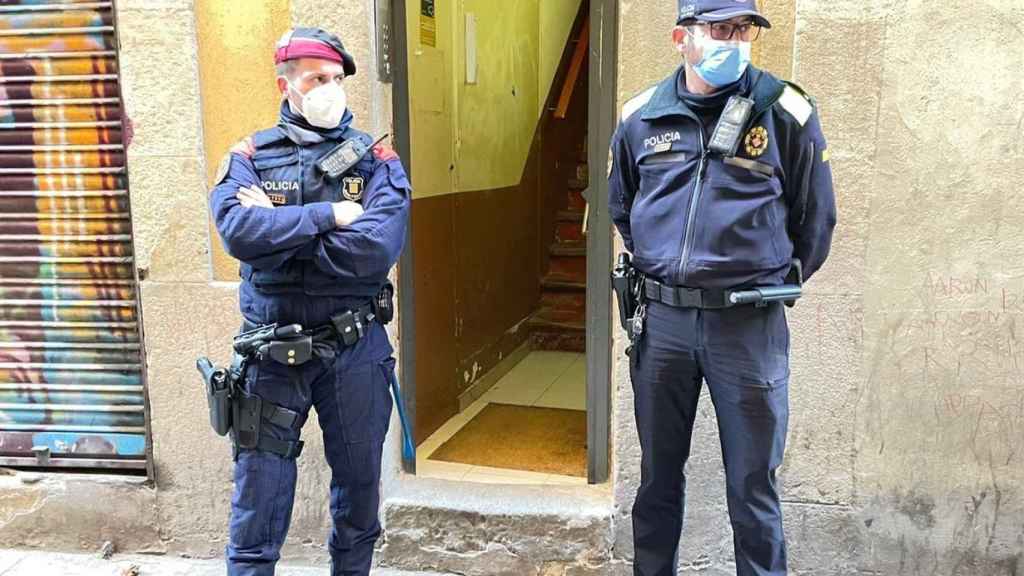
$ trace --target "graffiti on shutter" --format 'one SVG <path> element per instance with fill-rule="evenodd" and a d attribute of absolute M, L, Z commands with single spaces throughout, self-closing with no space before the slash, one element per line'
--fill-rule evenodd
<path fill-rule="evenodd" d="M 0 465 L 34 465 L 66 467 L 146 468 L 146 423 L 137 291 L 134 268 L 113 7 L 111 2 L 72 0 L 1 0 L 0 5 Z"/>

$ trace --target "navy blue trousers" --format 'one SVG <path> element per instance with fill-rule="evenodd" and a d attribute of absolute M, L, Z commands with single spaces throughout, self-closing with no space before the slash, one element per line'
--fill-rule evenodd
<path fill-rule="evenodd" d="M 706 381 L 716 413 L 725 468 L 728 509 L 733 531 L 737 576 L 777 576 L 787 574 L 787 561 L 776 475 L 783 458 L 788 417 L 788 364 L 789 334 L 783 306 L 775 303 L 765 308 L 742 307 L 716 311 L 674 308 L 658 303 L 649 303 L 646 330 L 632 353 L 631 374 L 635 397 L 635 414 L 642 452 L 641 483 L 632 512 L 635 548 L 634 575 L 639 576 L 675 576 L 677 553 L 683 522 L 686 477 L 683 468 L 690 454 L 691 439 L 702 383 Z"/>
<path fill-rule="evenodd" d="M 350 348 L 341 349 L 335 358 L 315 358 L 299 367 L 288 367 L 265 359 L 248 368 L 245 385 L 248 392 L 301 414 L 300 421 L 291 430 L 262 422 L 262 433 L 287 441 L 297 441 L 311 406 L 315 408 L 324 439 L 325 455 L 331 471 L 330 504 L 333 528 L 327 543 L 332 561 L 332 576 L 368 576 L 370 569 L 374 545 L 381 532 L 378 516 L 380 500 L 379 488 L 382 448 L 392 409 L 389 386 L 394 364 L 386 333 L 382 326 L 374 324 L 363 339 Z M 296 485 L 296 462 L 271 453 L 243 449 L 237 455 L 234 474 L 234 491 L 231 505 L 230 538 L 226 552 L 228 576 L 268 576 L 273 574 L 289 528 Z"/>

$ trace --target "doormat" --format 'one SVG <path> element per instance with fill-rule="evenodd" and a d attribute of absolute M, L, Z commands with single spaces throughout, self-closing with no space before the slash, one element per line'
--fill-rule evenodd
<path fill-rule="evenodd" d="M 587 448 L 586 450 L 587 420 L 585 411 L 501 404 L 487 404 L 482 411 L 432 454 L 429 459 L 483 466 L 582 477 L 586 477 Z"/>

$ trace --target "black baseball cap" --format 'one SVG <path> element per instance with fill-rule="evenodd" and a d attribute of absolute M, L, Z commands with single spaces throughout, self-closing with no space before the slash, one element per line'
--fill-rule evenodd
<path fill-rule="evenodd" d="M 708 22 L 718 22 L 728 20 L 740 16 L 751 16 L 756 24 L 765 28 L 771 28 L 771 23 L 759 12 L 756 0 L 679 0 L 679 11 L 677 24 L 689 20 L 696 20 Z"/>

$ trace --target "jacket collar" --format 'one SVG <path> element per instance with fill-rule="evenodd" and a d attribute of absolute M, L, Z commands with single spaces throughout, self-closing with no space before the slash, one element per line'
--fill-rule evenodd
<path fill-rule="evenodd" d="M 641 119 L 645 121 L 651 121 L 670 116 L 696 116 L 695 112 L 679 97 L 677 90 L 680 75 L 684 73 L 684 67 L 680 66 L 677 71 L 665 79 L 657 86 L 653 95 L 641 111 Z M 776 101 L 783 91 L 785 84 L 770 74 L 751 65 L 745 74 L 749 76 L 746 81 L 750 87 L 743 95 L 752 98 L 755 103 L 754 115 L 759 114 L 771 106 Z"/>

